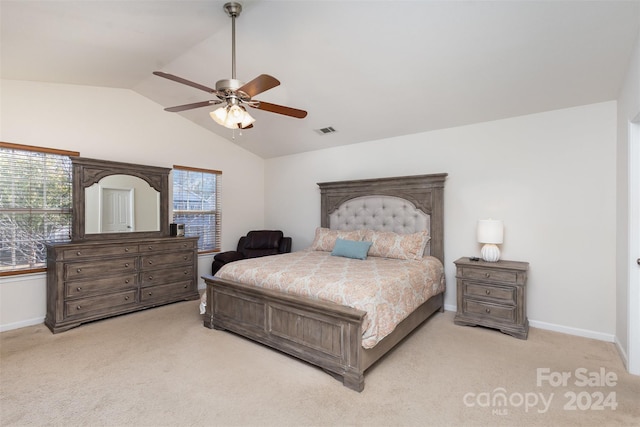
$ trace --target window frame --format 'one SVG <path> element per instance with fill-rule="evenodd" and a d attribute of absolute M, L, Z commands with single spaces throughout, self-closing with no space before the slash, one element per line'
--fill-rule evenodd
<path fill-rule="evenodd" d="M 67 157 L 80 156 L 79 152 L 53 148 L 35 146 L 12 143 L 0 141 L 0 148 L 46 154 Z M 41 267 L 16 269 L 14 265 L 11 270 L 0 271 L 0 277 L 7 276 L 11 276 L 46 272 L 46 260 L 44 260 L 44 265 Z M 68 214 L 71 222 L 73 214 L 72 172 L 71 161 L 69 158 L 69 179 L 68 184 L 70 187 L 70 204 L 68 210 Z M 0 212 L 10 211 L 8 209 L 0 209 Z M 70 241 L 71 239 L 69 236 L 69 239 L 60 241 Z M 71 223 L 69 231 L 71 232 Z M 38 239 L 30 239 L 35 241 Z"/>
<path fill-rule="evenodd" d="M 198 246 L 198 254 L 221 252 L 221 234 L 222 212 L 220 201 L 221 201 L 221 181 L 222 171 L 216 170 L 177 165 L 173 165 L 171 184 L 172 191 L 171 200 L 171 213 L 174 223 L 176 214 L 185 215 L 190 215 L 190 212 L 206 213 L 215 215 L 214 230 L 213 236 L 215 243 L 215 247 L 211 248 L 200 248 L 200 239 Z M 211 174 L 216 176 L 215 191 L 215 209 L 212 211 L 206 211 L 188 210 L 184 209 L 180 210 L 175 209 L 175 171 L 188 172 L 192 172 L 206 174 Z M 200 235 L 189 234 L 187 224 L 185 224 L 185 237 L 193 236 L 195 237 Z"/>

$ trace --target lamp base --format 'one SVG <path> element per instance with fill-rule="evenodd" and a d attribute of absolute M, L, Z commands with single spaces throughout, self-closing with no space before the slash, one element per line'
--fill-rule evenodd
<path fill-rule="evenodd" d="M 485 244 L 481 251 L 482 259 L 487 262 L 497 262 L 500 258 L 500 251 L 497 245 L 493 244 Z"/>

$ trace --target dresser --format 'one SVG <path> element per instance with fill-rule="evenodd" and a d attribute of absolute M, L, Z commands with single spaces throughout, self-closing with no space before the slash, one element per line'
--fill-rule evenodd
<path fill-rule="evenodd" d="M 160 237 L 154 238 L 123 239 L 47 245 L 47 312 L 44 324 L 55 334 L 88 322 L 182 300 L 198 299 L 199 295 L 197 289 L 197 237 Z"/>
<path fill-rule="evenodd" d="M 527 339 L 529 326 L 526 311 L 526 289 L 527 275 L 529 264 L 525 262 L 510 261 L 486 262 L 481 260 L 473 261 L 469 258 L 461 258 L 455 262 L 456 268 L 457 298 L 457 312 L 454 320 L 454 324 L 473 326 L 478 325 L 497 329 L 505 333 L 521 339 Z"/>

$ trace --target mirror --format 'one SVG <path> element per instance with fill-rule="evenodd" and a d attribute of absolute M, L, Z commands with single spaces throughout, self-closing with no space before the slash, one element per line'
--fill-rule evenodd
<path fill-rule="evenodd" d="M 105 177 L 85 189 L 85 234 L 102 233 L 160 231 L 160 193 L 153 188 L 146 182 L 140 178 L 128 175 L 118 174 Z"/>
<path fill-rule="evenodd" d="M 163 237 L 169 235 L 169 219 L 168 180 L 170 169 L 158 167 L 115 162 L 77 157 L 72 157 L 73 171 L 73 212 L 72 237 L 73 241 L 142 237 Z"/>

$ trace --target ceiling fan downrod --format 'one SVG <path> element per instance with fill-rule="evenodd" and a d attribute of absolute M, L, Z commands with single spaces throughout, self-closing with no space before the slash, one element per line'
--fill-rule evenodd
<path fill-rule="evenodd" d="M 240 14 L 242 10 L 241 4 L 236 2 L 229 2 L 224 5 L 224 9 L 228 16 L 232 17 L 232 79 L 236 80 L 236 55 L 235 20 Z"/>

